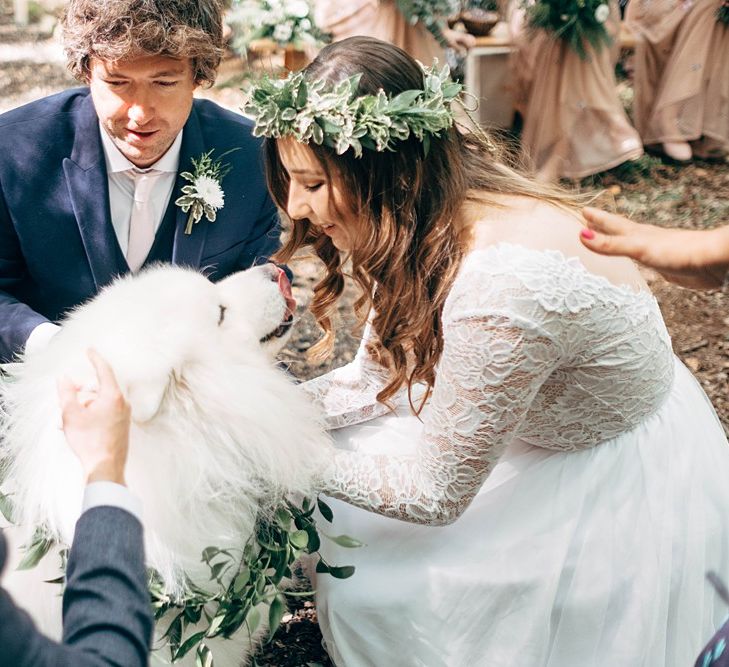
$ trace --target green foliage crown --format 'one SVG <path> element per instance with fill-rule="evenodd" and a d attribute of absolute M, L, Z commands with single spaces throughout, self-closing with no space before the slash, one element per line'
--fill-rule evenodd
<path fill-rule="evenodd" d="M 252 92 L 244 110 L 255 119 L 254 135 L 273 138 L 294 137 L 299 143 L 325 145 L 333 148 L 341 155 L 351 148 L 359 158 L 364 148 L 380 152 L 394 149 L 396 142 L 414 136 L 423 142 L 426 153 L 432 136 L 437 136 L 454 124 L 452 103 L 460 96 L 462 85 L 451 80 L 448 65 L 439 70 L 436 62 L 431 68 L 424 68 L 424 89 L 408 90 L 391 97 L 381 90 L 374 95 L 356 95 L 362 74 L 350 77 L 332 86 L 323 80 L 309 81 L 303 72 L 293 73 L 283 80 L 264 78 Z"/>

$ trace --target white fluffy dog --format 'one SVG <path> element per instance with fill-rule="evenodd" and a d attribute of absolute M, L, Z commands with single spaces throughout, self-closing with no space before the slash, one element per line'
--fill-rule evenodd
<path fill-rule="evenodd" d="M 234 275 L 215 285 L 195 271 L 168 266 L 155 267 L 134 277 L 122 278 L 70 315 L 47 348 L 10 367 L 11 378 L 0 389 L 4 409 L 3 452 L 12 461 L 6 479 L 19 512 L 15 518 L 26 541 L 35 525 L 44 524 L 62 543 L 70 544 L 80 509 L 84 485 L 80 464 L 63 440 L 55 379 L 63 374 L 80 383 L 95 377 L 85 351 L 91 346 L 109 361 L 133 412 L 127 476 L 128 487 L 143 500 L 147 563 L 161 574 L 170 594 L 181 592 L 184 573 L 199 583 L 207 583 L 210 569 L 200 561 L 205 547 L 241 548 L 252 531 L 258 511 L 284 493 L 310 493 L 313 476 L 328 455 L 328 439 L 310 403 L 272 362 L 290 325 L 289 290 L 278 285 L 279 270 L 269 264 Z M 40 583 L 49 572 L 37 568 L 25 573 L 8 572 L 4 582 L 49 633 L 58 634 L 60 624 L 59 587 Z M 220 640 L 212 645 L 218 666 L 237 665 L 246 650 L 243 629 L 238 640 Z M 52 605 L 55 628 L 49 627 L 47 610 Z"/>

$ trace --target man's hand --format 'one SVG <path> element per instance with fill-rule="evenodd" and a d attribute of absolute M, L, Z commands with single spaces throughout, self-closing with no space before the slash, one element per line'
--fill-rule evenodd
<path fill-rule="evenodd" d="M 582 209 L 588 229 L 583 229 L 580 235 L 581 242 L 590 249 L 603 255 L 621 255 L 629 257 L 657 271 L 666 279 L 681 286 L 700 289 L 712 289 L 721 287 L 729 269 L 729 226 L 705 231 L 667 229 L 647 224 L 636 223 L 622 216 L 589 207 Z"/>
<path fill-rule="evenodd" d="M 125 485 L 124 472 L 129 444 L 130 408 L 120 391 L 112 369 L 94 350 L 88 350 L 88 356 L 95 369 L 98 381 L 98 390 L 90 395 L 65 377 L 58 380 L 58 390 L 62 412 L 63 428 L 68 444 L 80 460 L 88 482 L 109 481 Z"/>

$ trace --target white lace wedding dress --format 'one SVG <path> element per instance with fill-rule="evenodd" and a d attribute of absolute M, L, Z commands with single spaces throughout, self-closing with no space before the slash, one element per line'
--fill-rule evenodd
<path fill-rule="evenodd" d="M 684 667 L 692 662 L 727 612 L 704 578 L 708 568 L 729 579 L 729 448 L 719 421 L 698 383 L 675 357 L 657 303 L 649 293 L 614 285 L 558 252 L 501 244 L 468 254 L 444 308 L 444 346 L 431 399 L 419 419 L 411 415 L 402 396 L 394 414 L 375 401 L 383 374 L 362 349 L 353 363 L 303 385 L 325 412 L 339 448 L 324 489 L 335 512 L 330 534 L 347 533 L 367 544 L 359 549 L 345 549 L 325 540 L 321 551 L 331 564 L 354 564 L 358 570 L 350 580 L 317 579 L 317 610 L 327 649 L 337 665 L 351 667 L 592 667 Z"/>

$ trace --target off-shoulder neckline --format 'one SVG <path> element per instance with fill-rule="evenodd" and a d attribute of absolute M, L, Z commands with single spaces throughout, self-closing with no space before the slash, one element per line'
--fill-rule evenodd
<path fill-rule="evenodd" d="M 603 275 L 597 274 L 589 270 L 578 256 L 569 256 L 559 249 L 551 248 L 535 248 L 507 241 L 499 241 L 484 247 L 472 249 L 465 254 L 460 274 L 466 269 L 470 260 L 477 255 L 492 254 L 513 249 L 525 254 L 534 254 L 548 257 L 566 264 L 592 280 L 600 286 L 614 289 L 621 293 L 637 299 L 644 300 L 657 304 L 657 300 L 650 290 L 636 288 L 626 283 L 619 284 L 613 282 Z"/>

